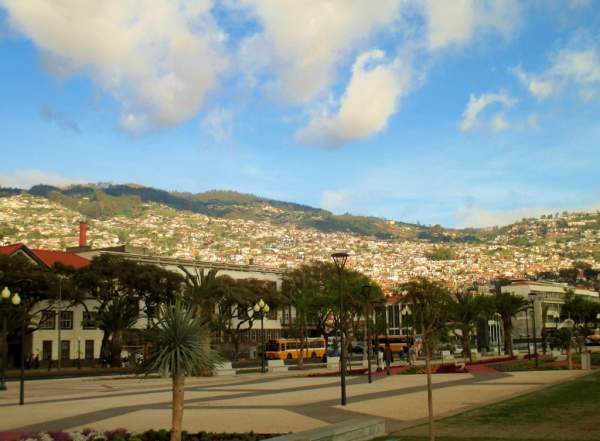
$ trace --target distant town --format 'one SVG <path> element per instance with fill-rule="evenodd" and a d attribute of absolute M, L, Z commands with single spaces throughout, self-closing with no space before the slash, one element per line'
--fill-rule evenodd
<path fill-rule="evenodd" d="M 557 213 L 524 220 L 500 230 L 489 241 L 473 243 L 433 243 L 415 240 L 385 240 L 349 233 L 328 233 L 291 224 L 283 225 L 265 221 L 217 218 L 175 209 L 155 203 L 142 204 L 142 210 L 134 216 L 115 216 L 105 219 L 88 219 L 90 243 L 96 248 L 127 244 L 149 254 L 214 262 L 253 265 L 284 269 L 317 260 L 328 260 L 332 250 L 347 249 L 351 255 L 349 266 L 372 277 L 388 290 L 416 276 L 422 276 L 442 280 L 453 286 L 487 282 L 498 277 L 516 278 L 546 271 L 554 272 L 580 261 L 598 269 L 600 260 L 600 213 Z M 80 213 L 48 199 L 22 194 L 0 198 L 0 243 L 22 242 L 33 248 L 62 249 L 77 245 Z M 266 204 L 263 210 L 278 210 Z"/>

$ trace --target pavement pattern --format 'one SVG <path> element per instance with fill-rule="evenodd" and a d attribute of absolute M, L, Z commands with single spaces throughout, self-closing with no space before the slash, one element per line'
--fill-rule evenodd
<path fill-rule="evenodd" d="M 358 417 L 377 416 L 386 418 L 388 431 L 397 431 L 420 422 L 427 416 L 426 375 L 377 375 L 369 385 L 366 376 L 349 377 L 347 383 L 348 405 L 340 406 L 340 384 L 338 377 L 307 377 L 306 373 L 290 372 L 286 374 L 248 374 L 232 377 L 186 378 L 184 428 L 189 431 L 283 433 L 312 429 Z M 8 382 L 9 391 L 0 391 L 0 431 L 47 431 L 83 429 L 89 427 L 99 430 L 125 428 L 133 432 L 170 427 L 171 385 L 169 378 L 97 377 L 29 381 L 26 385 L 26 404 L 18 406 L 18 382 Z M 540 371 L 534 372 L 455 374 L 433 374 L 434 394 L 434 410 L 437 416 L 444 416 L 534 390 L 581 375 L 584 371 Z"/>

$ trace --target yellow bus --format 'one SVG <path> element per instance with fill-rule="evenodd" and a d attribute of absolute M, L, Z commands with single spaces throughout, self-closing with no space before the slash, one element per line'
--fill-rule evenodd
<path fill-rule="evenodd" d="M 281 339 L 273 340 L 269 340 L 266 345 L 266 359 L 279 359 L 283 360 L 296 359 L 300 356 L 301 339 L 285 339 Z M 325 343 L 325 339 L 321 337 L 322 338 L 306 338 L 304 344 L 304 358 L 321 359 L 324 357 L 326 350 Z"/>
<path fill-rule="evenodd" d="M 386 341 L 390 343 L 390 348 L 392 352 L 396 353 L 400 351 L 400 350 L 404 350 L 412 344 L 413 344 L 413 338 L 409 336 L 403 335 L 391 335 L 387 336 L 383 335 L 378 337 L 378 346 L 379 350 L 384 350 L 385 345 Z"/>

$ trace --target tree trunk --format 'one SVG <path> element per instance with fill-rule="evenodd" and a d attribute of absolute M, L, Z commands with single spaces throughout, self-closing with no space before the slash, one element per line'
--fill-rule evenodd
<path fill-rule="evenodd" d="M 572 349 L 570 343 L 569 346 L 567 348 L 567 359 L 568 369 L 571 370 L 572 370 Z"/>
<path fill-rule="evenodd" d="M 182 435 L 182 426 L 184 406 L 184 383 L 185 375 L 182 373 L 174 373 L 172 379 L 172 414 L 171 441 L 181 441 Z"/>
<path fill-rule="evenodd" d="M 462 332 L 463 348 L 463 356 L 466 362 L 467 358 L 472 364 L 472 356 L 470 348 L 470 336 L 468 330 L 463 330 Z"/>
<path fill-rule="evenodd" d="M 512 358 L 514 355 L 512 342 L 511 331 L 512 325 L 510 322 L 506 323 L 504 320 L 503 323 L 504 343 L 505 349 L 505 353 L 509 354 Z M 510 317 L 509 320 L 511 320 Z"/>
<path fill-rule="evenodd" d="M 434 426 L 433 403 L 432 391 L 431 372 L 431 349 L 430 342 L 426 340 L 425 344 L 426 354 L 426 367 L 427 383 L 428 405 L 428 413 L 429 435 L 429 441 L 435 441 Z"/>
<path fill-rule="evenodd" d="M 298 356 L 297 365 L 299 369 L 303 369 L 304 356 L 305 344 L 305 337 L 304 326 L 300 326 L 300 351 Z"/>
<path fill-rule="evenodd" d="M 122 339 L 120 333 L 113 333 L 112 338 L 109 345 L 110 347 L 110 367 L 121 367 L 121 363 Z"/>

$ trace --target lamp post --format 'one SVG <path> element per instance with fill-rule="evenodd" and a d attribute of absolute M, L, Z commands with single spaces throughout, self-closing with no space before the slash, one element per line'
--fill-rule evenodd
<path fill-rule="evenodd" d="M 265 303 L 263 299 L 261 299 L 254 305 L 253 309 L 255 312 L 260 313 L 261 325 L 262 348 L 261 355 L 261 372 L 264 373 L 266 372 L 265 336 L 264 325 L 264 314 L 269 312 L 269 305 Z"/>
<path fill-rule="evenodd" d="M 532 359 L 531 358 L 530 338 L 529 327 L 529 319 L 528 321 L 529 315 L 529 308 L 526 308 L 525 311 L 526 326 L 527 346 L 528 360 Z"/>
<path fill-rule="evenodd" d="M 404 326 L 404 321 L 408 319 L 412 314 L 412 312 L 407 303 L 402 309 L 401 312 L 402 319 L 402 323 Z M 406 351 L 407 358 L 407 362 L 412 366 L 413 359 L 411 357 L 411 348 L 407 346 L 407 353 Z M 414 340 L 414 335 L 410 337 L 413 338 L 413 340 L 411 344 L 410 341 L 412 340 L 409 340 L 409 344 L 414 345 Z M 405 327 L 406 330 L 408 330 L 408 327 Z"/>
<path fill-rule="evenodd" d="M 2 315 L 2 362 L 0 376 L 0 390 L 7 390 L 6 383 L 6 369 L 8 354 L 8 344 L 7 340 L 8 336 L 8 308 L 11 304 L 17 307 L 20 303 L 21 299 L 18 293 L 12 294 L 8 287 L 4 287 L 0 294 L 0 304 L 3 308 Z"/>
<path fill-rule="evenodd" d="M 368 383 L 372 383 L 371 364 L 371 353 L 372 349 L 370 329 L 371 307 L 370 303 L 368 303 L 366 314 L 366 332 L 365 338 L 367 342 L 366 348 L 367 354 L 368 379 Z M 363 290 L 365 291 L 365 298 L 369 301 L 369 296 L 372 286 L 368 284 L 363 286 Z"/>
<path fill-rule="evenodd" d="M 347 401 L 346 392 L 346 355 L 345 332 L 345 315 L 342 291 L 342 274 L 349 255 L 347 252 L 342 251 L 331 254 L 331 256 L 337 269 L 338 275 L 338 290 L 340 299 L 339 308 L 340 339 L 341 347 L 341 405 L 345 406 Z"/>
<path fill-rule="evenodd" d="M 78 369 L 81 369 L 81 337 L 78 337 L 77 355 L 78 357 L 77 361 L 77 365 Z"/>
<path fill-rule="evenodd" d="M 532 315 L 533 337 L 534 346 L 535 360 L 535 364 L 536 370 L 539 366 L 538 358 L 537 343 L 536 327 L 535 314 L 535 302 L 536 296 L 533 292 L 529 294 L 529 298 L 531 305 L 532 311 Z"/>

